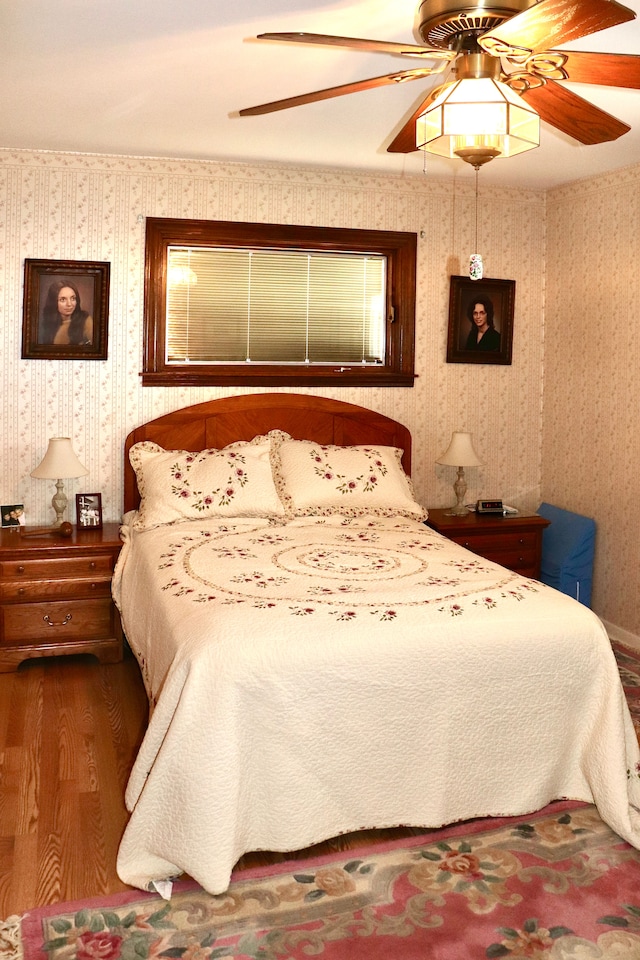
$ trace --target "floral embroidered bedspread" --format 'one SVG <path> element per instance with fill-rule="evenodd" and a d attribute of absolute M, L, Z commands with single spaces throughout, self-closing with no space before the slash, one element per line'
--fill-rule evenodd
<path fill-rule="evenodd" d="M 118 871 L 124 882 L 141 887 L 187 872 L 212 894 L 226 890 L 233 865 L 244 852 L 259 849 L 290 851 L 351 830 L 398 825 L 437 826 L 469 817 L 526 814 L 562 797 L 596 803 L 605 822 L 640 848 L 640 791 L 638 746 L 605 628 L 591 611 L 566 596 L 468 552 L 416 521 L 404 519 L 311 517 L 297 520 L 188 521 L 136 533 L 124 526 L 125 542 L 114 580 L 114 592 L 129 643 L 138 658 L 151 704 L 151 720 L 129 782 L 126 799 L 131 815 L 119 852 Z"/>

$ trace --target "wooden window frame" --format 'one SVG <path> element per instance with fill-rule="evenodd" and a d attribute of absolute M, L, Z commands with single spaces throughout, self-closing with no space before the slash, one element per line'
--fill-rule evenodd
<path fill-rule="evenodd" d="M 146 386 L 187 386 L 210 385 L 241 386 L 414 386 L 416 268 L 417 238 L 416 233 L 220 221 L 210 221 L 164 218 L 146 218 L 144 337 L 142 383 Z M 168 250 L 169 246 L 271 248 L 382 254 L 387 257 L 386 353 L 383 365 L 352 365 L 341 367 L 335 365 L 203 363 L 166 363 L 166 287 Z"/>

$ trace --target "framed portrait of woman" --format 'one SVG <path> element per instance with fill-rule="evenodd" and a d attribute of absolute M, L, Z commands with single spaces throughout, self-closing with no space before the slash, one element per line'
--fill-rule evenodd
<path fill-rule="evenodd" d="M 473 280 L 469 277 L 451 276 L 447 352 L 447 363 L 512 364 L 512 348 L 515 294 L 515 281 L 509 280 L 484 278 L 480 280 Z"/>
<path fill-rule="evenodd" d="M 25 259 L 22 353 L 22 359 L 107 359 L 110 263 L 100 261 L 73 261 Z"/>

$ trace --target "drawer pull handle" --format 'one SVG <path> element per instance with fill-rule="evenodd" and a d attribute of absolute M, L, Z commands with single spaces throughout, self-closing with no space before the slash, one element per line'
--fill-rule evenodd
<path fill-rule="evenodd" d="M 23 565 L 19 565 L 17 568 L 17 572 L 20 574 L 24 573 L 25 572 L 25 568 Z"/>
<path fill-rule="evenodd" d="M 91 561 L 89 565 L 89 568 L 92 570 L 96 568 L 96 563 L 95 561 Z"/>
<path fill-rule="evenodd" d="M 43 620 L 51 627 L 64 626 L 72 620 L 72 614 L 67 614 L 64 620 L 58 622 L 52 621 L 48 615 L 43 615 Z"/>

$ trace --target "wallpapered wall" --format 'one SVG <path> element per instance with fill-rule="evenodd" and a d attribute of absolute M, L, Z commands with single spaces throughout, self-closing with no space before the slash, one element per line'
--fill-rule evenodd
<path fill-rule="evenodd" d="M 320 389 L 312 391 L 374 408 L 407 424 L 415 437 L 414 476 L 418 497 L 429 506 L 453 503 L 454 469 L 434 464 L 455 429 L 471 430 L 485 466 L 468 470 L 468 499 L 492 495 L 536 507 L 539 500 L 542 340 L 540 335 L 544 292 L 544 197 L 537 192 L 491 190 L 480 183 L 478 234 L 488 276 L 516 280 L 516 305 L 512 366 L 445 364 L 450 275 L 465 271 L 475 243 L 475 184 L 471 169 L 456 183 L 424 177 L 376 177 L 333 171 L 0 150 L 0 288 L 2 355 L 1 503 L 24 502 L 29 523 L 50 522 L 53 485 L 30 477 L 51 436 L 68 435 L 89 476 L 66 484 L 68 492 L 102 492 L 105 519 L 119 519 L 122 505 L 122 444 L 129 429 L 174 408 L 237 391 L 214 388 L 141 388 L 139 375 L 142 353 L 144 217 L 159 216 L 289 223 L 414 231 L 419 234 L 416 385 L 411 389 Z M 20 360 L 24 258 L 106 260 L 112 263 L 108 361 Z"/>
<path fill-rule="evenodd" d="M 602 618 L 640 639 L 638 540 L 640 505 L 636 481 L 640 464 L 638 295 L 640 284 L 640 166 L 543 193 L 484 187 L 481 173 L 478 236 L 488 276 L 516 280 L 513 363 L 510 367 L 445 363 L 449 275 L 464 273 L 475 244 L 474 177 L 467 169 L 454 182 L 421 177 L 381 177 L 315 169 L 139 159 L 0 150 L 0 322 L 2 405 L 0 503 L 24 502 L 30 523 L 49 523 L 53 485 L 29 477 L 53 435 L 69 435 L 90 475 L 67 483 L 68 493 L 101 491 L 106 519 L 119 519 L 122 500 L 122 444 L 130 428 L 165 411 L 239 390 L 141 388 L 139 375 L 142 353 L 144 218 L 151 215 L 407 230 L 419 233 L 416 384 L 413 389 L 330 389 L 313 391 L 371 407 L 407 423 L 414 436 L 414 478 L 418 496 L 427 506 L 452 503 L 453 469 L 434 464 L 454 429 L 471 430 L 485 467 L 468 470 L 468 499 L 492 495 L 534 510 L 542 498 L 595 517 L 598 527 L 593 605 Z M 26 361 L 20 359 L 24 258 L 107 260 L 112 264 L 108 361 Z"/>
<path fill-rule="evenodd" d="M 600 616 L 638 638 L 640 634 L 640 564 L 639 560 L 640 502 L 638 479 L 640 472 L 640 334 L 639 324 L 640 282 L 640 165 L 550 191 L 547 198 L 547 260 L 548 266 L 544 374 L 543 463 L 542 498 L 596 518 L 597 531 L 593 605 Z"/>

